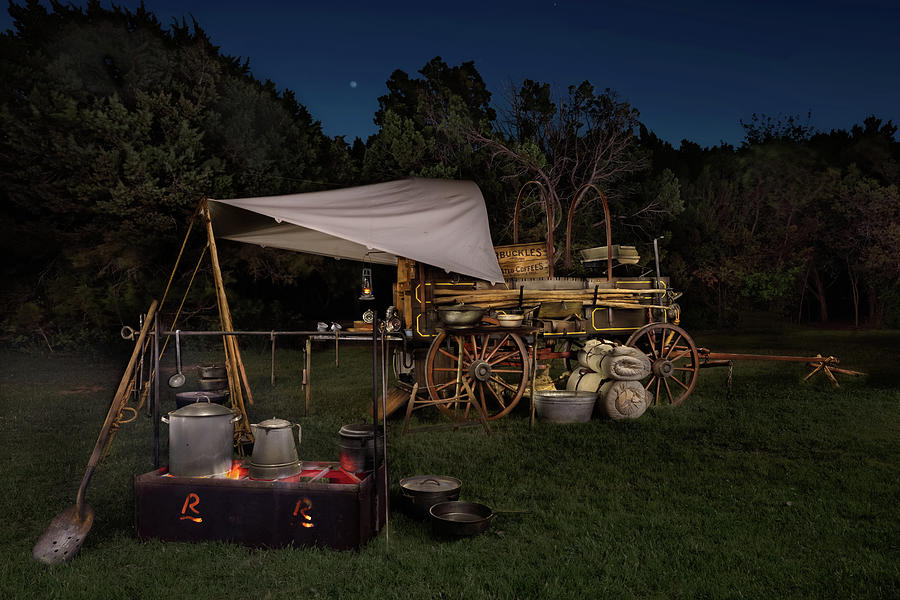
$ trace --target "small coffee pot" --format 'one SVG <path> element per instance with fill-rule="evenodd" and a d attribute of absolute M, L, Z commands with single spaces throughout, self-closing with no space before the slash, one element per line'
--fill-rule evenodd
<path fill-rule="evenodd" d="M 302 464 L 299 459 L 298 450 L 294 443 L 293 433 L 293 427 L 297 427 L 297 444 L 301 444 L 301 426 L 283 419 L 272 418 L 250 426 L 255 439 L 252 453 L 249 463 L 249 478 L 269 480 L 285 478 L 299 474 L 302 469 Z"/>

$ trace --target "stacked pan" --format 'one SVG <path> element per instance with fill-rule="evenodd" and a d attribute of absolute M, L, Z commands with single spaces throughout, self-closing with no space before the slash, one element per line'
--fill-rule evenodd
<path fill-rule="evenodd" d="M 225 367 L 221 365 L 208 364 L 210 365 L 198 365 L 197 370 L 197 390 L 175 393 L 176 403 L 179 408 L 201 401 L 207 401 L 219 404 L 224 404 L 229 396 L 228 382 Z"/>
<path fill-rule="evenodd" d="M 209 364 L 207 365 L 198 365 L 197 369 L 198 379 L 198 387 L 200 391 L 220 391 L 228 389 L 228 382 L 225 367 L 221 365 Z"/>

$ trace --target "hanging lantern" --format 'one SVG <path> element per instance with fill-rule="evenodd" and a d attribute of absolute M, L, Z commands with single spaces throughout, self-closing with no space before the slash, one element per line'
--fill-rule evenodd
<path fill-rule="evenodd" d="M 361 300 L 373 300 L 374 296 L 372 292 L 372 272 L 370 268 L 364 267 L 362 270 L 361 294 L 359 298 Z"/>

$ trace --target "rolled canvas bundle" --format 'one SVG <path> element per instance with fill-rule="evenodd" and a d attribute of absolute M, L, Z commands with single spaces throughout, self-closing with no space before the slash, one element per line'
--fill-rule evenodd
<path fill-rule="evenodd" d="M 651 367 L 649 358 L 639 349 L 603 340 L 587 340 L 582 350 L 578 352 L 579 368 L 574 369 L 567 381 L 566 389 L 570 391 L 597 391 L 603 411 L 613 420 L 634 419 L 640 417 L 646 410 L 650 401 L 649 395 L 640 381 L 650 375 Z"/>
<path fill-rule="evenodd" d="M 599 373 L 601 370 L 601 364 L 605 356 L 612 352 L 615 347 L 613 343 L 605 340 L 603 341 L 591 339 L 586 341 L 583 350 L 578 352 L 578 361 L 581 366 Z"/>
<path fill-rule="evenodd" d="M 571 391 L 599 391 L 604 381 L 602 375 L 586 368 L 579 368 L 574 370 L 567 380 L 566 390 Z"/>
<path fill-rule="evenodd" d="M 600 369 L 596 371 L 601 374 L 604 379 L 608 379 L 624 381 L 638 381 L 650 375 L 651 366 L 648 357 L 638 349 L 628 346 L 616 346 L 601 360 Z"/>
<path fill-rule="evenodd" d="M 638 381 L 616 381 L 612 380 L 603 384 L 600 389 L 600 404 L 607 415 L 613 420 L 634 419 L 640 417 L 646 410 L 649 404 L 649 394 Z"/>

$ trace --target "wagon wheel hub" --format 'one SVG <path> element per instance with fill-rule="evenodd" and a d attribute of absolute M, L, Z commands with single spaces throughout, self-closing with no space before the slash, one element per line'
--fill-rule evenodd
<path fill-rule="evenodd" d="M 490 379 L 492 374 L 492 369 L 489 362 L 479 359 L 475 359 L 470 365 L 468 370 L 469 376 L 478 381 L 486 381 Z"/>
<path fill-rule="evenodd" d="M 652 367 L 652 371 L 655 376 L 666 378 L 671 376 L 674 372 L 674 365 L 670 360 L 664 359 L 658 359 L 653 362 Z"/>

